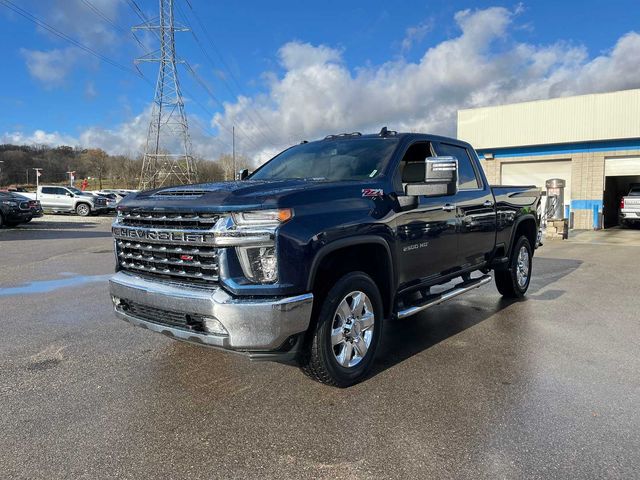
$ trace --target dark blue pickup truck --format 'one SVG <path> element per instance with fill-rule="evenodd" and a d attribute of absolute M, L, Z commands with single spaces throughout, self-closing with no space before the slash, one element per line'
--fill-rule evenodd
<path fill-rule="evenodd" d="M 120 204 L 113 228 L 117 266 L 109 285 L 116 314 L 131 323 L 185 341 L 240 352 L 257 359 L 297 362 L 310 377 L 331 385 L 348 386 L 362 379 L 370 369 L 386 321 L 398 321 L 489 282 L 493 273 L 499 293 L 507 297 L 522 297 L 529 287 L 533 254 L 539 240 L 540 192 L 531 186 L 489 187 L 473 147 L 458 140 L 425 134 L 397 133 L 383 128 L 378 135 L 340 134 L 290 147 L 250 174 L 244 170 L 234 182 L 162 188 L 130 195 Z"/>

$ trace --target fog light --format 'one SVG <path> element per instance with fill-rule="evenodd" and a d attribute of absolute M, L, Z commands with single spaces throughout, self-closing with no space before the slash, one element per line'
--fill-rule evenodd
<path fill-rule="evenodd" d="M 120 306 L 121 302 L 121 299 L 117 297 L 113 296 L 112 297 L 112 301 L 115 307 Z"/>
<path fill-rule="evenodd" d="M 273 283 L 277 281 L 278 273 L 278 264 L 274 245 L 264 247 L 238 247 L 237 250 L 243 272 L 248 279 L 256 283 Z"/>
<path fill-rule="evenodd" d="M 226 329 L 218 319 L 210 317 L 204 317 L 204 326 L 207 332 L 217 335 L 228 335 L 228 331 Z"/>

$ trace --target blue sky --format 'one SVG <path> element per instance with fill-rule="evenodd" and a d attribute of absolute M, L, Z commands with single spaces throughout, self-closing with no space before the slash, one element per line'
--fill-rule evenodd
<path fill-rule="evenodd" d="M 494 2 L 446 1 L 340 1 L 221 2 L 196 0 L 175 0 L 177 21 L 187 19 L 208 55 L 204 55 L 191 33 L 177 33 L 177 50 L 210 86 L 216 101 L 184 70 L 180 71 L 196 150 L 212 156 L 226 149 L 228 125 L 237 125 L 241 147 L 247 155 L 267 155 L 302 136 L 310 138 L 335 130 L 371 129 L 383 122 L 397 128 L 428 129 L 441 133 L 455 134 L 454 115 L 457 108 L 639 86 L 640 38 L 631 32 L 640 32 L 640 5 L 637 0 Z M 140 22 L 131 5 L 137 3 L 148 16 L 156 15 L 156 0 L 51 0 L 10 0 L 16 5 L 126 68 L 127 72 L 94 58 L 8 9 L 0 3 L 0 41 L 3 46 L 5 63 L 0 100 L 4 113 L 0 118 L 0 133 L 5 141 L 92 144 L 114 151 L 139 151 L 147 120 L 146 113 L 154 88 L 132 72 L 132 58 L 144 53 L 127 30 Z M 140 65 L 146 77 L 155 82 L 156 65 Z M 195 14 L 206 27 L 215 49 L 195 19 Z M 95 7 L 119 27 L 107 23 L 90 6 Z M 144 45 L 153 46 L 153 37 L 140 35 Z"/>

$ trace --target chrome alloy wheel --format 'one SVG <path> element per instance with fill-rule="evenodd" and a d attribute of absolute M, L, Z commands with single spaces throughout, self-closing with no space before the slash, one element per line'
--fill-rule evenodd
<path fill-rule="evenodd" d="M 333 354 L 340 365 L 347 368 L 353 367 L 360 363 L 367 353 L 373 338 L 375 319 L 374 311 L 371 301 L 367 295 L 359 290 L 350 293 L 341 301 L 334 315 L 331 332 L 331 343 Z"/>
<path fill-rule="evenodd" d="M 519 287 L 524 288 L 527 283 L 529 275 L 530 263 L 530 258 L 528 249 L 523 245 L 518 253 L 516 269 L 516 279 Z"/>

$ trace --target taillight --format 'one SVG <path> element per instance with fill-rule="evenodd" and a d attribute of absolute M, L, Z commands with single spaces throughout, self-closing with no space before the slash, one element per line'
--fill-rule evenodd
<path fill-rule="evenodd" d="M 625 207 L 625 201 L 624 196 L 622 199 L 621 197 L 620 205 L 620 209 L 624 209 Z"/>

